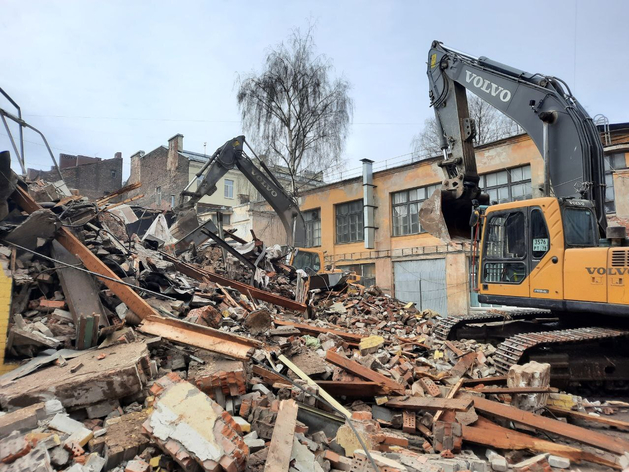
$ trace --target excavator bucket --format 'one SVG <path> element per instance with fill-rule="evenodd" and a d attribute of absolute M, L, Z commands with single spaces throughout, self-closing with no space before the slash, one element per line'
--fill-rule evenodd
<path fill-rule="evenodd" d="M 432 235 L 446 242 L 450 242 L 454 240 L 470 239 L 471 232 L 469 224 L 473 206 L 471 199 L 463 197 L 461 198 L 453 198 L 451 192 L 444 191 L 437 189 L 422 205 L 419 212 L 419 219 L 422 228 Z"/>

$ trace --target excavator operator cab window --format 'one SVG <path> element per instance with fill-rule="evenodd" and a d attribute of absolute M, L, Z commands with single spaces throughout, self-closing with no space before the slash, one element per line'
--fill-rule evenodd
<path fill-rule="evenodd" d="M 598 244 L 595 218 L 594 213 L 591 209 L 570 207 L 565 207 L 562 213 L 565 239 L 565 243 L 567 247 L 594 247 Z"/>
<path fill-rule="evenodd" d="M 527 274 L 526 256 L 527 252 L 526 225 L 525 215 L 521 210 L 490 215 L 487 222 L 486 229 L 482 279 L 482 283 L 504 283 L 519 284 L 524 280 Z"/>
<path fill-rule="evenodd" d="M 292 265 L 297 269 L 303 270 L 310 275 L 317 272 L 321 269 L 320 264 L 319 254 L 316 252 L 311 252 L 300 250 L 298 250 L 294 257 Z"/>

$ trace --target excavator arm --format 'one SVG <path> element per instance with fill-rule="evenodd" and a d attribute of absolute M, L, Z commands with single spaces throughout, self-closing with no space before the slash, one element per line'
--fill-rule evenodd
<path fill-rule="evenodd" d="M 257 167 L 244 151 L 245 137 L 241 135 L 228 141 L 217 150 L 180 195 L 180 202 L 177 211 L 184 211 L 192 208 L 204 195 L 212 195 L 216 190 L 216 183 L 231 169 L 238 169 L 260 193 L 263 198 L 267 201 L 278 215 L 286 231 L 288 240 L 287 245 L 294 247 L 304 247 L 306 236 L 305 222 L 295 199 L 288 194 L 262 161 L 260 164 L 264 171 Z M 203 179 L 196 191 L 188 191 L 195 179 L 203 175 Z"/>
<path fill-rule="evenodd" d="M 422 206 L 420 217 L 423 227 L 433 235 L 447 240 L 454 236 L 469 237 L 470 232 L 468 223 L 474 199 L 481 204 L 488 203 L 488 197 L 481 192 L 474 151 L 475 123 L 469 118 L 466 91 L 470 91 L 512 119 L 529 134 L 545 160 L 545 175 L 544 196 L 584 198 L 593 201 L 596 209 L 600 230 L 604 234 L 606 223 L 604 203 L 605 188 L 602 145 L 597 128 L 588 114 L 571 93 L 566 84 L 558 78 L 528 73 L 483 57 L 474 57 L 447 47 L 434 40 L 428 55 L 428 74 L 431 104 L 434 109 L 443 157 L 439 164 L 445 175 L 441 190 Z"/>

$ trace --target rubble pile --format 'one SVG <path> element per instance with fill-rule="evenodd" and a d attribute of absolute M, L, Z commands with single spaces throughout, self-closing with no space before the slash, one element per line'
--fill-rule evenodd
<path fill-rule="evenodd" d="M 39 184 L 27 190 L 19 187 L 6 202 L 7 216 L 0 224 L 0 291 L 0 302 L 0 334 L 7 340 L 0 386 L 0 471 L 135 472 L 162 471 L 269 471 L 300 472 L 361 471 L 428 472 L 549 471 L 587 462 L 615 469 L 629 467 L 629 440 L 620 432 L 629 430 L 629 424 L 609 416 L 629 409 L 624 402 L 591 402 L 550 387 L 549 364 L 514 365 L 507 376 L 497 377 L 492 358 L 495 347 L 475 341 L 439 341 L 430 334 L 440 315 L 391 298 L 376 287 L 348 284 L 329 290 L 310 290 L 304 303 L 295 300 L 295 273 L 275 255 L 269 256 L 267 291 L 249 284 L 245 276 L 229 278 L 229 263 L 223 266 L 220 248 L 193 248 L 176 256 L 137 235 L 127 233 L 122 211 L 111 212 L 112 201 L 90 204 L 64 194 L 55 186 Z"/>

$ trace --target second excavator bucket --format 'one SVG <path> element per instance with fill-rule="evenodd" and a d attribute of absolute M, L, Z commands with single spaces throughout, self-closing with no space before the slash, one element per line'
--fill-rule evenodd
<path fill-rule="evenodd" d="M 422 203 L 419 213 L 419 218 L 421 227 L 430 234 L 446 242 L 450 242 L 454 240 L 470 239 L 471 231 L 469 224 L 473 206 L 472 199 L 464 197 L 460 198 L 453 198 L 453 193 L 437 189 L 432 196 Z"/>

